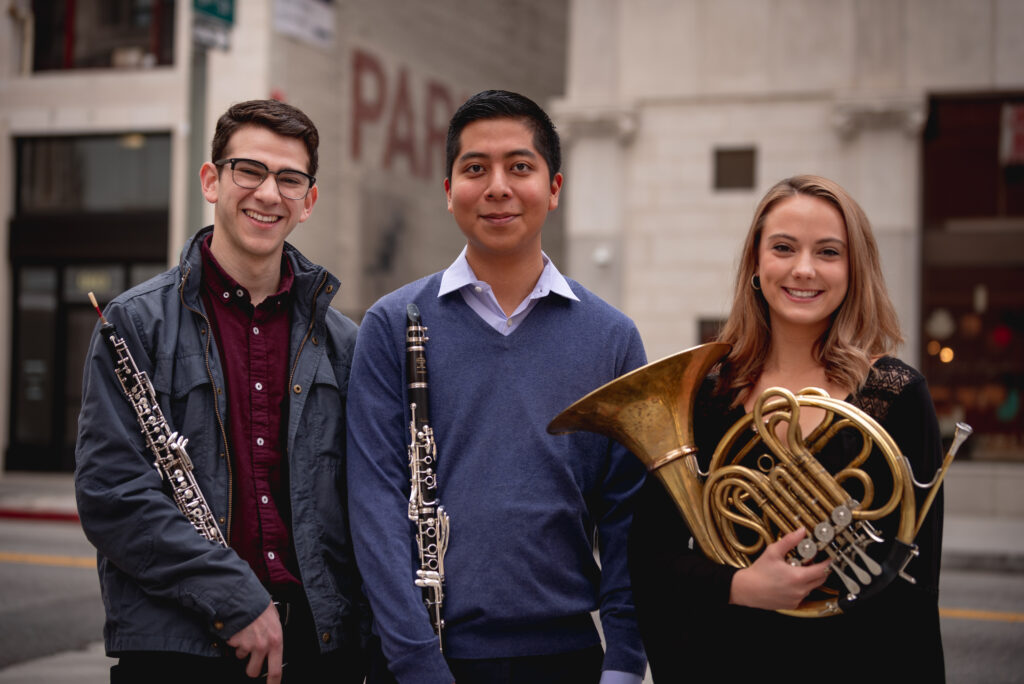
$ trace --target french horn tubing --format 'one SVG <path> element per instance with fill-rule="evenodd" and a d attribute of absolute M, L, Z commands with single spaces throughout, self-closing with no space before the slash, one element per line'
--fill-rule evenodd
<path fill-rule="evenodd" d="M 582 430 L 603 434 L 623 444 L 660 480 L 685 520 L 700 550 L 714 562 L 740 568 L 750 566 L 767 545 L 802 526 L 808 533 L 788 558 L 793 565 L 830 558 L 832 581 L 803 601 L 797 609 L 777 612 L 800 617 L 832 616 L 873 595 L 898 577 L 914 582 L 904 568 L 918 552 L 914 539 L 955 454 L 972 429 L 959 422 L 953 442 L 932 482 L 919 486 L 929 492 L 918 510 L 912 468 L 890 435 L 868 413 L 813 387 L 794 393 L 782 388 L 769 388 L 755 400 L 753 410 L 734 423 L 719 442 L 706 473 L 700 471 L 693 436 L 693 408 L 701 381 L 731 347 L 723 343 L 709 343 L 671 355 L 609 382 L 570 405 L 548 425 L 548 433 L 557 434 Z M 828 443 L 847 430 L 855 431 L 860 447 L 838 471 L 832 473 L 815 458 Z M 871 459 L 882 458 L 890 478 L 883 485 L 892 492 L 876 503 L 876 484 L 863 466 Z M 804 437 L 799 420 L 803 408 L 821 409 L 825 417 Z"/>

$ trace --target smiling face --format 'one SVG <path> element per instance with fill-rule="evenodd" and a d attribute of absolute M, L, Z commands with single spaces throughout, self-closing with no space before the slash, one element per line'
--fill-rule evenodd
<path fill-rule="evenodd" d="M 204 198 L 215 205 L 214 232 L 211 248 L 218 261 L 230 272 L 233 265 L 279 261 L 284 242 L 295 226 L 309 218 L 317 197 L 317 187 L 313 186 L 304 199 L 292 200 L 281 196 L 273 175 L 269 175 L 256 189 L 241 188 L 233 180 L 230 165 L 215 166 L 207 161 L 200 172 Z M 281 136 L 259 125 L 244 125 L 232 135 L 225 149 L 224 158 L 244 158 L 261 162 L 272 172 L 290 169 L 308 173 L 309 157 L 302 139 Z"/>
<path fill-rule="evenodd" d="M 767 303 L 772 327 L 792 325 L 810 328 L 818 336 L 828 328 L 832 316 L 845 299 L 849 283 L 849 255 L 846 230 L 841 213 L 827 201 L 810 195 L 798 194 L 778 202 L 765 218 L 759 244 L 757 269 L 762 293 Z"/>
<path fill-rule="evenodd" d="M 450 178 L 444 182 L 448 208 L 467 239 L 467 257 L 472 265 L 475 260 L 501 258 L 541 258 L 541 229 L 549 212 L 557 207 L 562 178 L 560 173 L 551 178 L 546 163 L 535 147 L 533 131 L 518 118 L 491 118 L 473 121 L 461 130 L 459 151 L 455 158 Z"/>

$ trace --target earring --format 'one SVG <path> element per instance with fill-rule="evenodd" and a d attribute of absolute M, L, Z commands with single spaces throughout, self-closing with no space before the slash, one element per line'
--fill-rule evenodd
<path fill-rule="evenodd" d="M 751 276 L 751 286 L 754 290 L 761 291 L 761 286 L 759 276 L 756 273 Z"/>

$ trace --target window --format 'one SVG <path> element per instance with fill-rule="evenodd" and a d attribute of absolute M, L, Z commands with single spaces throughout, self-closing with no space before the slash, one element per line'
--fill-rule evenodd
<path fill-rule="evenodd" d="M 22 215 L 54 214 L 68 212 L 84 212 L 91 213 L 115 211 L 166 209 L 169 203 L 170 171 L 170 135 L 126 133 L 120 135 L 34 137 L 16 139 L 19 176 L 18 193 L 18 213 Z"/>
<path fill-rule="evenodd" d="M 961 458 L 1024 461 L 1024 288 L 1024 167 L 1006 136 L 1020 130 L 1007 125 L 1006 118 L 1024 104 L 1024 93 L 932 97 L 923 143 L 922 328 L 921 369 L 927 379 L 945 437 L 950 436 L 955 422 L 963 419 L 975 428 L 975 436 L 965 444 Z"/>
<path fill-rule="evenodd" d="M 725 324 L 725 319 L 713 318 L 700 318 L 698 321 L 698 333 L 699 343 L 702 344 L 715 341 Z"/>
<path fill-rule="evenodd" d="M 146 68 L 173 63 L 175 0 L 104 0 L 100 2 L 78 2 L 74 0 L 34 0 L 32 4 L 34 31 L 34 71 L 84 68 Z"/>
<path fill-rule="evenodd" d="M 714 152 L 714 189 L 719 190 L 751 190 L 755 188 L 756 148 L 752 147 L 744 148 L 716 148 Z"/>
<path fill-rule="evenodd" d="M 11 369 L 11 438 L 6 461 L 7 469 L 66 470 L 72 469 L 85 354 L 92 339 L 97 318 L 85 294 L 94 290 L 101 303 L 166 267 L 170 184 L 170 135 L 127 132 L 122 135 L 34 137 L 16 138 L 16 211 L 10 222 L 9 240 L 14 292 Z"/>

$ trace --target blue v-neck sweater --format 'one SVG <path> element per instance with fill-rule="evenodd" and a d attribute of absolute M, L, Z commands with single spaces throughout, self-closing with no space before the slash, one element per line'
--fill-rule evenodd
<path fill-rule="evenodd" d="M 454 680 L 440 652 L 413 576 L 417 567 L 412 523 L 407 518 L 410 477 L 407 454 L 410 418 L 405 390 L 406 304 L 416 303 L 428 328 L 427 357 L 431 423 L 438 446 L 438 495 L 451 520 L 450 544 L 445 560 L 445 655 L 456 658 L 489 658 L 563 653 L 600 643 L 589 612 L 599 608 L 607 646 L 603 669 L 643 673 L 644 661 L 629 585 L 625 548 L 631 516 L 628 500 L 644 478 L 641 464 L 612 440 L 588 432 L 551 436 L 545 427 L 563 409 L 593 389 L 646 363 L 640 335 L 627 317 L 570 279 L 578 303 L 553 294 L 542 299 L 517 330 L 505 337 L 480 320 L 456 291 L 438 299 L 440 272 L 410 284 L 381 299 L 366 313 L 356 344 L 348 400 L 348 491 L 355 549 L 389 665 L 400 682 L 450 683 Z M 592 542 L 597 531 L 602 568 L 595 562 Z"/>

